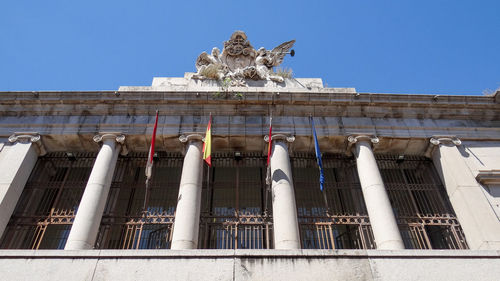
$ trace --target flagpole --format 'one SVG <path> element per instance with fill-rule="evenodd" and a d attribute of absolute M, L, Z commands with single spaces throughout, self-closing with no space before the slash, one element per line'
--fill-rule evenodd
<path fill-rule="evenodd" d="M 207 182 L 207 198 L 210 198 L 210 168 L 211 168 L 207 163 L 207 180 L 206 178 Z M 210 204 L 209 206 L 208 204 L 209 212 L 211 212 L 210 208 Z"/>
<path fill-rule="evenodd" d="M 326 191 L 324 190 L 320 191 L 322 192 L 323 197 L 326 210 L 327 215 L 329 215 L 330 211 L 330 209 L 328 203 L 327 197 L 326 195 Z"/>
<path fill-rule="evenodd" d="M 152 176 L 153 162 L 155 143 L 156 135 L 158 120 L 158 116 L 159 112 L 157 108 L 156 113 L 152 136 L 151 143 L 148 155 L 145 172 L 146 177 L 145 186 L 145 192 L 142 210 L 143 215 L 146 216 L 147 211 L 146 210 L 148 202 L 149 196 L 149 183 Z"/>
<path fill-rule="evenodd" d="M 202 152 L 204 162 L 206 162 L 207 166 L 207 180 L 206 178 L 207 186 L 207 200 L 209 200 L 210 192 L 210 169 L 212 164 L 211 159 L 211 137 L 212 117 L 212 113 L 210 112 L 209 116 L 209 120 L 204 140 Z M 209 206 L 209 212 L 211 211 Z"/>
<path fill-rule="evenodd" d="M 145 185 L 145 195 L 144 199 L 143 206 L 142 210 L 144 215 L 146 214 L 146 210 L 148 198 L 149 184 L 149 178 L 146 178 Z"/>
<path fill-rule="evenodd" d="M 321 159 L 321 156 L 319 150 L 316 133 L 314 122 L 312 114 L 309 114 L 309 117 L 311 125 L 311 133 L 313 137 L 314 147 L 314 149 L 318 166 L 320 170 L 320 188 L 324 202 L 327 214 L 328 216 L 329 212 L 329 208 L 326 193 L 323 182 L 321 182 L 324 175 L 322 175 L 322 164 L 321 165 L 320 166 L 320 162 L 322 163 Z"/>
<path fill-rule="evenodd" d="M 272 143 L 272 107 L 270 110 L 270 120 L 269 127 L 268 142 L 268 146 L 266 174 L 266 180 L 265 178 L 266 183 L 265 198 L 264 197 L 265 203 L 265 208 L 264 210 L 267 215 L 268 210 L 268 206 L 267 208 L 269 193 L 273 192 L 272 191 L 272 187 L 271 163 Z"/>

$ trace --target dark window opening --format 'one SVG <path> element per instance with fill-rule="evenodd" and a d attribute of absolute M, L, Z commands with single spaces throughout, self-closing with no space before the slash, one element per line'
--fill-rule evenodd
<path fill-rule="evenodd" d="M 403 161 L 399 160 L 397 156 L 391 155 L 377 155 L 377 162 L 397 220 L 406 249 L 468 249 L 463 232 L 460 226 L 432 162 L 427 158 L 415 156 L 405 156 Z"/>
<path fill-rule="evenodd" d="M 63 249 L 67 240 L 71 226 L 94 162 L 97 154 L 91 153 L 72 153 L 71 158 L 65 153 L 51 153 L 39 158 L 24 188 L 14 212 L 8 224 L 0 243 L 0 248 L 5 249 Z"/>
<path fill-rule="evenodd" d="M 175 153 L 156 152 L 158 156 L 155 160 L 147 197 L 145 190 L 145 169 L 147 158 L 147 153 L 132 153 L 118 159 L 114 175 L 96 243 L 96 248 L 103 249 L 169 249 L 171 245 L 172 228 L 177 201 L 180 179 L 182 171 L 183 155 Z M 143 208 L 145 199 L 147 203 L 144 211 Z"/>
<path fill-rule="evenodd" d="M 357 174 L 356 165 L 354 160 L 341 155 L 323 155 L 323 162 L 325 181 L 324 191 L 320 191 L 319 180 L 319 172 L 314 154 L 297 154 L 290 160 L 292 161 L 295 194 L 298 213 L 298 217 L 302 248 L 309 249 L 373 249 L 375 245 Z"/>
<path fill-rule="evenodd" d="M 205 164 L 205 173 L 202 194 L 202 209 L 199 242 L 199 248 L 214 249 L 266 249 L 273 248 L 272 223 L 272 215 L 269 194 L 265 182 L 266 171 L 265 160 L 261 153 L 240 153 L 237 158 L 233 153 L 219 153 L 212 156 L 212 168 L 208 169 Z"/>

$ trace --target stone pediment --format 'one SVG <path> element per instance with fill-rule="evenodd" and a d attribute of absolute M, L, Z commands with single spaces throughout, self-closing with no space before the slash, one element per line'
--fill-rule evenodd
<path fill-rule="evenodd" d="M 196 65 L 197 73 L 191 78 L 200 80 L 207 79 L 212 79 L 226 82 L 231 84 L 231 86 L 247 86 L 245 80 L 249 79 L 254 80 L 271 80 L 280 83 L 284 81 L 283 77 L 274 73 L 272 68 L 280 65 L 283 61 L 286 54 L 295 55 L 292 49 L 295 40 L 285 42 L 276 47 L 271 50 L 267 50 L 263 47 L 256 50 L 249 42 L 246 35 L 243 31 L 235 31 L 232 35 L 229 40 L 224 42 L 222 54 L 218 48 L 214 47 L 210 55 L 204 52 L 199 55 L 196 61 Z"/>

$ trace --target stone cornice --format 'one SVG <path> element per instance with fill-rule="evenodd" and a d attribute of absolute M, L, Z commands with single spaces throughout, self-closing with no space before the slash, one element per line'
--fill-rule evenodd
<path fill-rule="evenodd" d="M 259 89 L 232 89 L 228 92 L 242 95 L 230 95 L 226 98 L 216 98 L 216 89 L 189 91 L 81 91 L 56 92 L 52 91 L 28 92 L 0 92 L 0 117 L 18 116 L 66 116 L 153 115 L 156 109 L 165 114 L 174 116 L 206 114 L 217 111 L 219 115 L 266 115 L 269 111 L 269 106 L 273 106 L 276 115 L 288 116 L 309 116 L 312 112 L 318 117 L 392 118 L 425 119 L 442 119 L 492 121 L 500 120 L 500 109 L 496 96 L 451 96 L 355 93 L 332 88 L 323 88 L 315 90 L 272 88 Z"/>
<path fill-rule="evenodd" d="M 153 102 L 162 101 L 170 103 L 190 103 L 197 100 L 203 103 L 257 103 L 262 102 L 266 103 L 270 101 L 278 103 L 299 103 L 322 104 L 326 102 L 330 104 L 340 104 L 344 103 L 359 104 L 380 104 L 414 106 L 423 105 L 437 108 L 451 106 L 473 107 L 482 106 L 491 106 L 498 104 L 495 96 L 470 96 L 402 94 L 368 93 L 359 93 L 339 92 L 334 89 L 325 88 L 314 91 L 305 91 L 301 89 L 282 89 L 278 88 L 271 91 L 255 91 L 236 88 L 228 92 L 233 93 L 239 92 L 243 94 L 244 98 L 224 99 L 214 98 L 210 95 L 221 90 L 214 89 L 189 91 L 71 91 L 0 92 L 0 104 L 19 103 L 27 104 L 31 102 L 53 104 L 92 103 L 112 103 L 116 102 L 135 103 L 138 99 L 145 103 L 149 101 Z"/>

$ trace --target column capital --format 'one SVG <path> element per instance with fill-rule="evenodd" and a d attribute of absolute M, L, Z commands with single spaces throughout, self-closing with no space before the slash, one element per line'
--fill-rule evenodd
<path fill-rule="evenodd" d="M 99 143 L 105 140 L 109 139 L 113 140 L 120 145 L 121 145 L 121 150 L 119 154 L 124 155 L 128 154 L 128 149 L 125 143 L 125 135 L 115 132 L 104 132 L 98 134 L 93 137 L 94 142 Z"/>
<path fill-rule="evenodd" d="M 286 141 L 289 143 L 290 143 L 294 142 L 295 138 L 296 137 L 292 135 L 294 134 L 288 133 L 283 133 L 279 132 L 275 134 L 274 133 L 271 137 L 271 140 L 281 140 Z M 265 142 L 269 142 L 269 135 L 265 135 L 264 138 Z"/>
<path fill-rule="evenodd" d="M 179 141 L 183 143 L 186 143 L 190 141 L 194 141 L 198 140 L 200 141 L 204 141 L 205 139 L 201 134 L 195 133 L 186 133 L 188 134 L 183 134 L 179 136 Z"/>
<path fill-rule="evenodd" d="M 125 139 L 125 135 L 124 135 L 120 133 L 99 133 L 93 137 L 93 140 L 98 143 L 106 139 L 115 139 L 116 142 L 122 144 L 124 144 Z"/>
<path fill-rule="evenodd" d="M 458 146 L 460 146 L 462 142 L 461 141 L 458 137 L 454 136 L 432 136 L 429 141 L 432 145 L 447 144 L 452 144 Z"/>
<path fill-rule="evenodd" d="M 15 132 L 15 133 L 11 135 L 8 139 L 10 143 L 14 143 L 18 142 L 25 143 L 29 142 L 34 143 L 36 144 L 36 148 L 39 155 L 42 156 L 46 154 L 47 153 L 45 147 L 41 141 L 41 136 L 39 133 L 35 132 Z"/>
<path fill-rule="evenodd" d="M 369 141 L 374 144 L 378 144 L 379 142 L 379 138 L 374 135 L 355 134 L 351 134 L 353 135 L 349 135 L 347 139 L 349 143 L 354 144 L 358 142 L 359 141 L 365 140 Z"/>
<path fill-rule="evenodd" d="M 353 145 L 354 145 L 360 141 L 369 141 L 373 144 L 378 144 L 379 142 L 379 138 L 374 135 L 356 134 L 352 134 L 347 137 L 348 145 L 347 143 L 346 154 L 351 157 L 352 153 Z"/>

